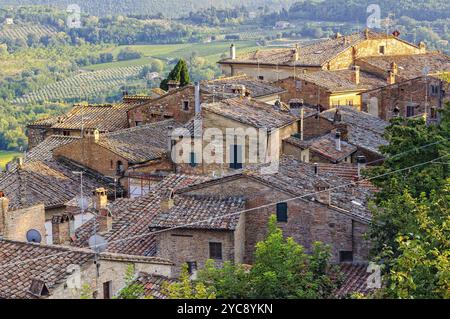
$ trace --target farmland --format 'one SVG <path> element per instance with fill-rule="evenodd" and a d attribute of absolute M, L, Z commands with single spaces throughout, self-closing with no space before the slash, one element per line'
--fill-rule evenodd
<path fill-rule="evenodd" d="M 47 101 L 65 101 L 80 98 L 84 98 L 112 90 L 117 90 L 127 83 L 128 78 L 137 76 L 142 68 L 141 66 L 129 66 L 127 67 L 121 67 L 111 68 L 90 72 L 84 72 L 64 80 L 53 83 L 16 99 L 14 102 L 19 104 L 32 103 L 41 103 Z"/>
<path fill-rule="evenodd" d="M 56 28 L 51 26 L 41 25 L 35 24 L 37 25 L 5 25 L 0 28 L 0 39 L 6 39 L 4 38 L 15 40 L 21 39 L 22 40 L 27 41 L 29 35 L 35 36 L 39 38 L 45 36 L 51 36 L 56 34 L 57 32 Z"/>
<path fill-rule="evenodd" d="M 148 63 L 148 58 L 155 58 L 163 60 L 168 60 L 182 58 L 187 59 L 195 52 L 201 57 L 205 58 L 208 62 L 213 63 L 217 62 L 222 54 L 228 54 L 228 49 L 231 42 L 229 41 L 217 41 L 219 42 L 203 43 L 169 44 L 170 45 L 128 45 L 127 47 L 139 52 L 144 56 L 144 58 L 126 61 L 120 61 L 94 65 L 84 68 L 91 71 L 117 67 L 143 65 Z M 256 49 L 257 45 L 255 41 L 240 41 L 236 43 L 237 49 L 237 53 L 242 53 Z M 112 50 L 111 53 L 115 55 L 124 47 L 120 46 Z"/>
<path fill-rule="evenodd" d="M 17 152 L 1 151 L 0 149 L 0 171 L 3 170 L 4 170 L 6 164 L 12 160 L 17 156 L 21 155 L 22 154 Z"/>

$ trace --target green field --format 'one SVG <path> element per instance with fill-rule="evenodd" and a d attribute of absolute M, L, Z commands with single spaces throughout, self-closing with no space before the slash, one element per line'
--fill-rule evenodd
<path fill-rule="evenodd" d="M 14 157 L 22 155 L 20 154 L 22 153 L 6 151 L 1 151 L 0 149 L 0 169 L 4 169 L 6 164 L 12 160 L 14 159 Z"/>
<path fill-rule="evenodd" d="M 148 64 L 150 58 L 156 58 L 164 60 L 170 59 L 187 58 L 191 56 L 193 52 L 197 52 L 198 56 L 205 58 L 209 62 L 217 62 L 222 54 L 228 54 L 231 41 L 216 41 L 209 43 L 194 43 L 180 44 L 158 45 L 134 45 L 120 46 L 110 51 L 113 55 L 117 55 L 123 47 L 128 47 L 134 50 L 142 53 L 143 57 L 138 59 L 99 64 L 85 67 L 86 70 L 101 70 L 115 67 L 136 66 Z M 237 41 L 235 42 L 237 54 L 246 52 L 258 49 L 258 47 L 255 41 Z"/>

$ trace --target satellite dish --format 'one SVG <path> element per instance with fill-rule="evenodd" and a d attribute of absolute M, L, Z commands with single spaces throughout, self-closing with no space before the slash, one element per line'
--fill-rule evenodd
<path fill-rule="evenodd" d="M 42 239 L 42 237 L 39 231 L 35 230 L 36 229 L 32 229 L 28 231 L 26 235 L 27 241 L 27 242 L 32 243 L 40 243 Z"/>
<path fill-rule="evenodd" d="M 89 246 L 93 251 L 97 253 L 101 253 L 105 251 L 107 247 L 107 242 L 102 236 L 98 235 L 94 235 L 90 237 L 88 242 Z"/>

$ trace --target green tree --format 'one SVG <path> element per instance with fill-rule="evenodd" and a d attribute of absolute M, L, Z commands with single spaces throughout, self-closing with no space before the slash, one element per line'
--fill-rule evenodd
<path fill-rule="evenodd" d="M 374 199 L 373 218 L 370 233 L 373 243 L 373 255 L 379 255 L 385 246 L 392 247 L 395 252 L 398 245 L 396 238 L 399 232 L 411 229 L 411 224 L 416 226 L 412 209 L 398 196 L 406 191 L 414 198 L 418 198 L 422 193 L 428 196 L 435 190 L 442 189 L 449 175 L 448 166 L 450 162 L 450 143 L 449 139 L 450 133 L 450 103 L 441 111 L 441 122 L 437 125 L 426 125 L 424 119 L 405 119 L 399 118 L 392 120 L 385 134 L 389 144 L 380 148 L 386 158 L 382 165 L 365 172 L 368 177 L 374 177 L 372 181 L 380 190 Z M 407 168 L 422 163 L 430 162 L 434 162 L 404 170 Z M 394 171 L 398 173 L 388 174 Z"/>
<path fill-rule="evenodd" d="M 192 281 L 189 274 L 187 264 L 184 264 L 178 281 L 170 284 L 164 283 L 162 289 L 163 294 L 167 296 L 167 298 L 172 299 L 216 299 L 215 291 L 214 293 L 211 288 L 207 287 L 204 283 Z"/>
<path fill-rule="evenodd" d="M 136 276 L 135 269 L 133 265 L 134 264 L 129 264 L 127 267 L 125 274 L 124 279 L 125 284 L 123 289 L 121 289 L 118 295 L 118 299 L 138 299 L 143 297 L 145 293 L 145 290 L 143 285 L 138 283 L 136 280 Z"/>
<path fill-rule="evenodd" d="M 450 179 L 447 179 L 445 187 L 441 190 L 432 192 L 429 198 L 423 193 L 419 198 L 413 198 L 406 190 L 396 203 L 412 216 L 407 225 L 401 228 L 396 238 L 397 248 L 385 247 L 382 255 L 387 262 L 388 272 L 385 276 L 387 280 L 387 296 L 395 298 L 443 298 L 450 299 Z"/>
<path fill-rule="evenodd" d="M 169 74 L 167 78 L 162 81 L 161 82 L 160 88 L 164 90 L 168 90 L 168 82 L 172 80 L 173 81 L 177 81 L 180 83 L 180 87 L 186 86 L 186 85 L 190 84 L 190 78 L 188 68 L 185 60 L 181 58 Z"/>
<path fill-rule="evenodd" d="M 311 255 L 306 254 L 302 246 L 298 244 L 291 238 L 284 238 L 281 229 L 277 227 L 276 217 L 271 215 L 268 226 L 268 234 L 265 240 L 257 244 L 254 263 L 250 270 L 246 270 L 245 266 L 239 264 L 225 263 L 222 268 L 215 267 L 212 261 L 207 262 L 205 268 L 199 271 L 199 281 L 204 283 L 206 287 L 212 287 L 218 298 L 327 298 L 336 286 L 337 282 L 331 278 L 336 270 L 329 265 L 330 252 L 329 248 L 319 243 L 315 243 Z"/>

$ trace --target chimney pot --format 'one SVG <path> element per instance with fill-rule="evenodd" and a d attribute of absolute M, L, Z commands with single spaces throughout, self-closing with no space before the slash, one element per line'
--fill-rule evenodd
<path fill-rule="evenodd" d="M 201 110 L 200 97 L 200 84 L 199 82 L 195 82 L 195 89 L 194 87 L 195 92 L 194 96 L 195 102 L 195 114 L 199 114 Z"/>
<path fill-rule="evenodd" d="M 71 214 L 64 214 L 62 215 L 57 215 L 53 216 L 52 221 L 52 230 L 53 244 L 60 245 L 64 245 L 70 243 L 72 235 L 74 234 L 74 216 Z"/>
<path fill-rule="evenodd" d="M 341 151 L 341 134 L 338 130 L 335 135 L 336 146 L 336 150 L 339 151 Z"/>
<path fill-rule="evenodd" d="M 389 85 L 394 84 L 395 84 L 396 80 L 395 79 L 395 75 L 393 71 L 391 70 L 388 71 L 387 82 Z"/>
<path fill-rule="evenodd" d="M 108 203 L 107 194 L 106 190 L 102 187 L 101 188 L 97 188 L 95 191 L 95 195 L 94 204 L 95 209 L 99 211 L 106 208 Z"/>
<path fill-rule="evenodd" d="M 24 158 L 21 157 L 17 158 L 17 164 L 19 169 L 22 169 L 23 167 L 23 159 Z"/>
<path fill-rule="evenodd" d="M 230 57 L 232 60 L 236 59 L 236 49 L 234 44 L 231 44 L 230 49 Z"/>
<path fill-rule="evenodd" d="M 360 83 L 360 67 L 358 66 L 353 66 L 352 69 L 353 70 L 352 75 L 352 82 L 357 85 Z"/>
<path fill-rule="evenodd" d="M 166 212 L 171 209 L 174 205 L 174 197 L 173 190 L 170 190 L 169 192 L 162 197 L 160 204 L 160 211 L 162 212 Z"/>

